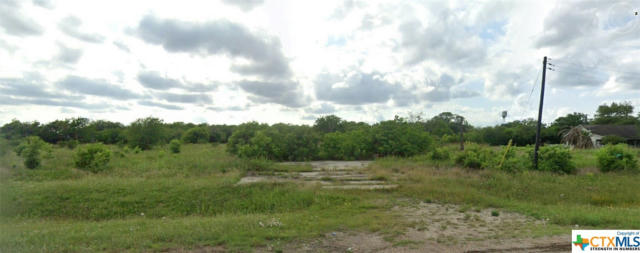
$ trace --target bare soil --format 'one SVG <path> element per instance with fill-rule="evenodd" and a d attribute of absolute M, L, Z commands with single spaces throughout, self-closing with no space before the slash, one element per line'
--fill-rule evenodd
<path fill-rule="evenodd" d="M 477 210 L 465 210 L 462 206 L 431 203 L 421 203 L 402 207 L 396 206 L 392 211 L 406 218 L 410 225 L 404 234 L 395 237 L 378 233 L 356 232 L 342 232 L 338 231 L 329 233 L 323 237 L 308 241 L 292 242 L 281 248 L 283 252 L 566 252 L 571 250 L 570 235 L 532 238 L 528 236 L 522 229 L 532 225 L 544 225 L 543 221 L 536 220 L 519 214 L 507 212 L 499 212 L 497 217 L 491 209 Z M 273 245 L 257 249 L 256 252 L 274 252 Z"/>

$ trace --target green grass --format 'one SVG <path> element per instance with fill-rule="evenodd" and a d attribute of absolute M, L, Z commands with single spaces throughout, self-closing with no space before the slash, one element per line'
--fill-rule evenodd
<path fill-rule="evenodd" d="M 640 200 L 637 193 L 637 185 L 640 175 L 619 173 L 604 173 L 577 175 L 562 175 L 553 173 L 534 171 L 527 171 L 520 173 L 509 173 L 493 170 L 475 171 L 460 169 L 437 169 L 406 159 L 386 158 L 376 162 L 373 168 L 374 171 L 396 170 L 398 183 L 402 186 L 396 194 L 414 199 L 438 201 L 461 204 L 467 204 L 489 208 L 503 208 L 542 219 L 548 219 L 555 224 L 564 225 L 581 225 L 601 228 L 612 227 L 640 228 Z"/>
<path fill-rule="evenodd" d="M 234 214 L 287 212 L 305 209 L 320 209 L 338 206 L 353 200 L 355 198 L 328 192 L 319 192 L 313 189 L 307 189 L 288 184 L 259 184 L 244 186 L 235 186 L 230 183 L 236 182 L 233 176 L 201 179 L 115 179 L 111 178 L 99 179 L 94 178 L 74 181 L 59 181 L 36 183 L 14 183 L 3 185 L 0 203 L 0 210 L 6 217 L 55 218 L 82 219 L 100 220 L 138 216 L 143 213 L 149 217 L 174 217 L 192 215 L 212 216 L 222 214 Z"/>
<path fill-rule="evenodd" d="M 193 216 L 159 219 L 141 217 L 103 221 L 91 221 L 32 219 L 15 219 L 7 221 L 0 221 L 0 243 L 4 252 L 59 252 L 80 251 L 84 252 L 105 251 L 113 252 L 126 251 L 159 251 L 169 249 L 186 249 L 222 245 L 228 250 L 245 252 L 254 247 L 316 237 L 332 231 L 351 230 L 355 228 L 384 232 L 397 225 L 388 214 L 379 210 L 364 211 L 360 209 L 346 206 L 339 206 L 334 209 L 267 214 L 226 214 L 208 217 Z M 280 223 L 271 223 L 275 219 Z"/>
<path fill-rule="evenodd" d="M 44 159 L 41 168 L 30 170 L 24 168 L 21 159 L 12 152 L 4 152 L 0 157 L 0 165 L 3 169 L 0 190 L 0 252 L 44 251 L 48 252 L 71 251 L 131 251 L 193 248 L 221 245 L 233 251 L 246 251 L 252 247 L 313 237 L 332 231 L 350 230 L 385 231 L 397 230 L 402 222 L 387 212 L 389 202 L 376 200 L 377 193 L 350 191 L 325 191 L 315 187 L 307 187 L 294 184 L 259 184 L 238 186 L 234 184 L 248 171 L 274 172 L 281 171 L 310 171 L 310 165 L 283 165 L 264 160 L 243 160 L 226 154 L 224 145 L 190 144 L 182 146 L 182 153 L 172 155 L 164 146 L 135 154 L 115 146 L 109 146 L 114 155 L 106 171 L 94 173 L 74 169 L 72 159 L 74 150 L 54 147 L 51 157 Z M 270 226 L 272 219 L 280 221 L 282 226 Z"/>
<path fill-rule="evenodd" d="M 282 165 L 266 160 L 249 160 L 239 159 L 226 153 L 224 145 L 198 144 L 187 144 L 182 146 L 182 151 L 176 155 L 169 151 L 167 146 L 158 146 L 151 150 L 135 153 L 131 150 L 121 148 L 112 145 L 108 147 L 112 150 L 111 160 L 106 171 L 96 174 L 76 169 L 73 163 L 73 155 L 75 151 L 65 148 L 54 148 L 50 156 L 44 158 L 41 167 L 35 170 L 25 169 L 21 158 L 11 151 L 0 157 L 0 167 L 11 168 L 12 172 L 10 176 L 4 176 L 16 181 L 39 181 L 79 179 L 89 177 L 109 177 L 130 178 L 134 177 L 141 178 L 182 178 L 205 177 L 222 172 L 238 170 L 243 171 L 307 171 L 311 170 L 310 166 L 301 165 Z"/>
<path fill-rule="evenodd" d="M 242 160 L 226 153 L 224 145 L 198 144 L 183 144 L 181 153 L 173 154 L 163 146 L 136 154 L 116 146 L 108 146 L 114 154 L 107 170 L 99 173 L 89 173 L 73 167 L 73 150 L 55 147 L 50 158 L 43 159 L 41 168 L 28 171 L 6 142 L 0 142 L 0 252 L 156 251 L 220 246 L 232 251 L 250 251 L 253 247 L 270 245 L 279 248 L 289 242 L 314 238 L 329 232 L 358 230 L 380 232 L 397 246 L 414 244 L 410 241 L 397 240 L 409 224 L 402 216 L 390 211 L 395 207 L 419 202 L 460 204 L 458 211 L 471 218 L 482 208 L 489 208 L 501 216 L 508 210 L 547 220 L 550 225 L 533 224 L 525 229 L 527 235 L 540 236 L 567 233 L 571 227 L 640 229 L 640 199 L 636 193 L 640 175 L 620 173 L 580 173 L 574 175 L 561 175 L 547 172 L 531 171 L 509 173 L 493 170 L 459 170 L 452 161 L 458 146 L 443 147 L 451 154 L 448 160 L 432 161 L 428 154 L 405 158 L 384 158 L 376 160 L 368 170 L 372 178 L 400 185 L 399 189 L 374 191 L 340 190 L 324 190 L 318 187 L 293 184 L 260 184 L 239 186 L 235 183 L 248 172 L 272 173 L 284 171 L 310 171 L 310 165 L 283 165 L 264 160 Z M 594 150 L 573 150 L 572 155 L 579 168 L 595 169 Z"/>
<path fill-rule="evenodd" d="M 571 153 L 572 155 L 572 160 L 575 164 L 577 168 L 582 168 L 583 170 L 592 171 L 596 171 L 597 169 L 597 164 L 596 155 L 597 149 L 573 149 Z"/>

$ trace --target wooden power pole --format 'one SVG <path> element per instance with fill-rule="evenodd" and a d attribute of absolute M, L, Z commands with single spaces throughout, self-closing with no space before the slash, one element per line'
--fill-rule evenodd
<path fill-rule="evenodd" d="M 538 152 L 540 144 L 540 143 L 541 121 L 543 109 L 543 104 L 545 85 L 545 81 L 547 65 L 547 57 L 545 56 L 543 60 L 542 80 L 539 107 L 539 111 L 538 116 L 537 125 L 534 154 L 534 164 L 536 171 L 538 168 Z"/>

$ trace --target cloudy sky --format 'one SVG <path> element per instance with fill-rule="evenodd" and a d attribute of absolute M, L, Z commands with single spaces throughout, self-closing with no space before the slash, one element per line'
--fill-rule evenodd
<path fill-rule="evenodd" d="M 351 120 L 374 122 L 412 113 L 430 117 L 444 111 L 462 114 L 473 124 L 483 126 L 501 123 L 500 111 L 509 111 L 508 121 L 536 116 L 543 56 L 549 57 L 555 71 L 548 71 L 544 122 L 551 122 L 557 117 L 575 111 L 593 114 L 600 103 L 629 100 L 640 112 L 640 14 L 640 1 L 376 1 L 225 0 L 217 1 L 100 1 L 1 0 L 0 5 L 0 125 L 13 119 L 47 121 L 78 116 L 129 123 L 139 117 L 154 116 L 169 122 L 177 121 L 237 124 L 249 121 L 310 124 L 319 116 L 333 114 Z"/>

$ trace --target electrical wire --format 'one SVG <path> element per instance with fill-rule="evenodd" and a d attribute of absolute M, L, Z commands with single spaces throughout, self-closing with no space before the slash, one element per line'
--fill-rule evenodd
<path fill-rule="evenodd" d="M 530 93 L 527 100 L 527 109 L 530 109 L 530 105 L 531 97 L 533 93 L 537 83 L 540 76 L 540 73 L 541 69 L 538 69 L 538 72 L 537 72 L 535 81 L 532 84 L 531 92 Z"/>
<path fill-rule="evenodd" d="M 617 74 L 624 74 L 640 76 L 640 72 L 633 71 L 621 70 L 618 68 L 610 67 L 602 65 L 592 66 L 587 66 L 583 64 L 572 62 L 562 59 L 557 59 L 559 60 L 553 59 L 555 60 L 551 60 L 550 66 L 555 69 L 556 68 L 560 68 L 570 70 L 585 72 L 589 71 L 594 72 L 592 71 L 605 72 L 613 72 Z"/>

